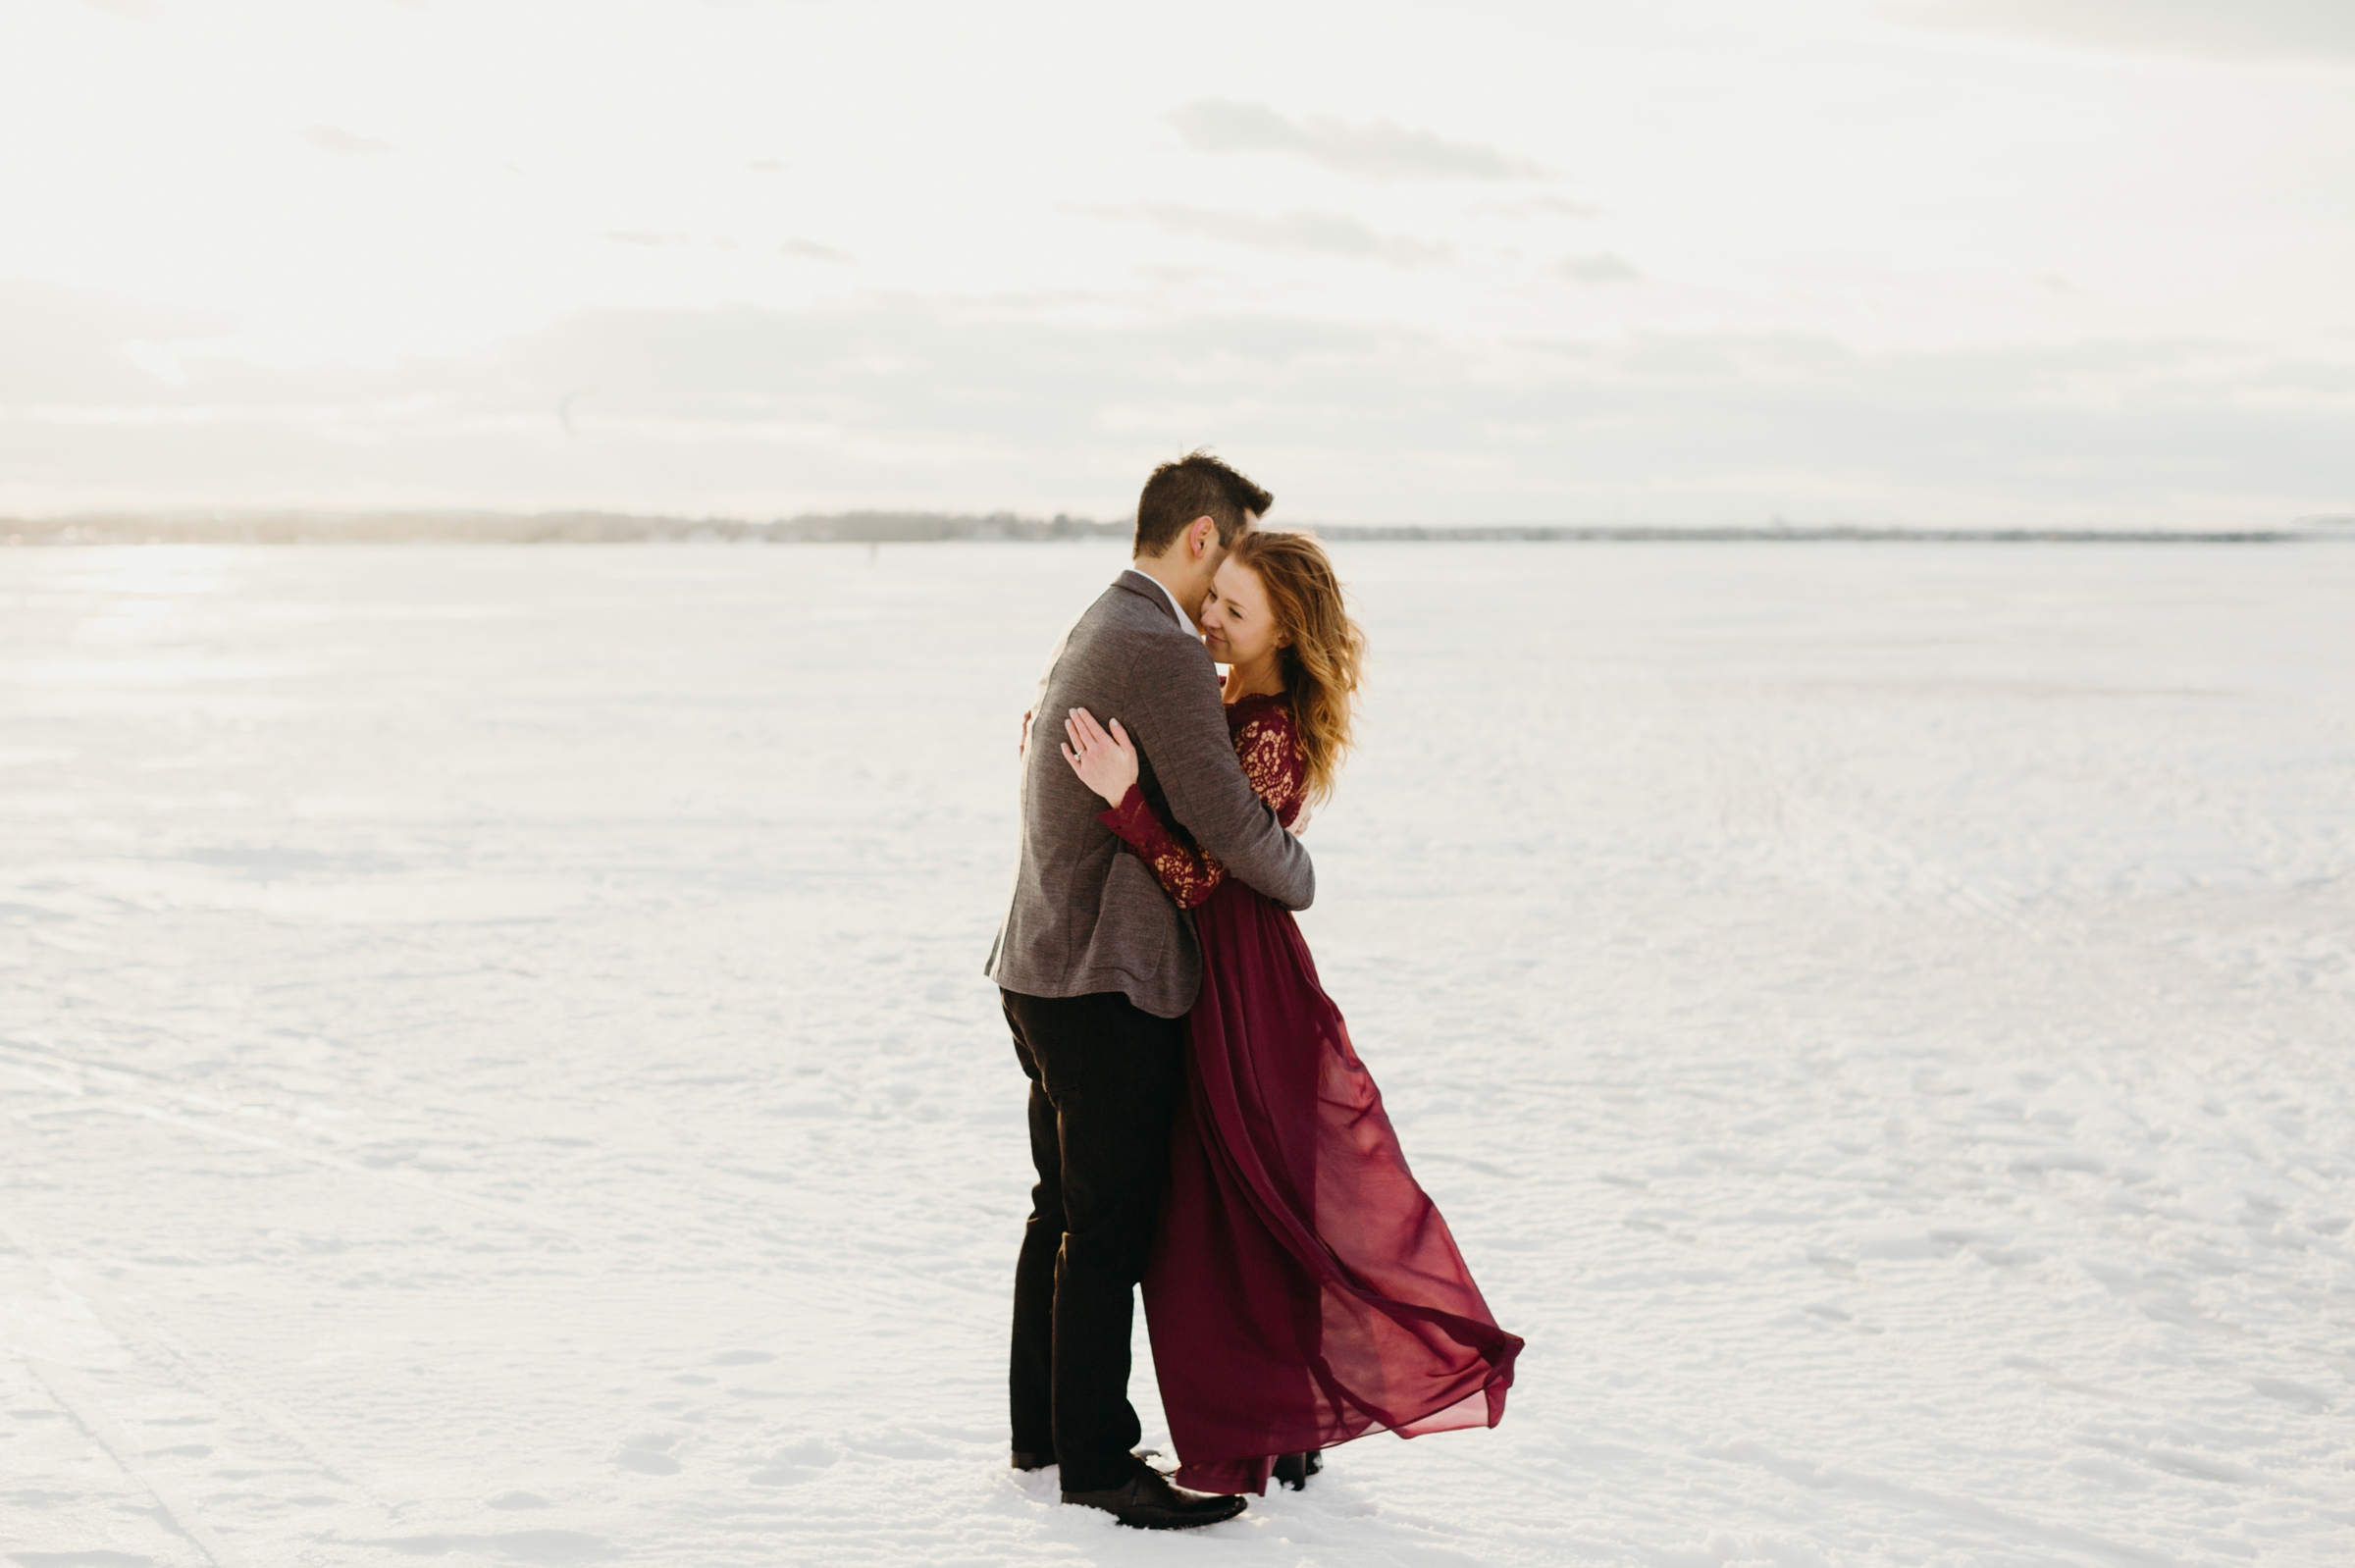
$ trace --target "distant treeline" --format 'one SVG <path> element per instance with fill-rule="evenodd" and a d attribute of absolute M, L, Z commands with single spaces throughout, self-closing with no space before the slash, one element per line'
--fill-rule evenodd
<path fill-rule="evenodd" d="M 101 513 L 51 519 L 0 519 L 0 543 L 19 546 L 175 543 L 306 544 L 433 542 L 490 544 L 700 542 L 896 544 L 964 540 L 1032 541 L 1128 537 L 1131 523 L 1072 517 L 873 511 L 806 515 L 766 522 L 589 511 L 523 513 L 420 510 L 359 513 L 307 512 Z M 1740 525 L 1674 527 L 1636 525 L 1306 525 L 1333 541 L 1710 542 L 1758 541 L 1858 541 L 2006 543 L 2176 543 L 2256 544 L 2355 534 L 2355 516 L 2304 517 L 2280 528 L 2232 531 L 1909 528 L 1865 525 Z"/>
<path fill-rule="evenodd" d="M 0 538 L 12 544 L 220 543 L 272 544 L 437 542 L 501 544 L 676 542 L 891 543 L 960 540 L 1039 540 L 1127 536 L 1130 524 L 1100 522 L 1059 514 L 1046 520 L 1007 512 L 979 515 L 870 511 L 803 516 L 767 522 L 590 511 L 519 513 L 422 510 L 361 513 L 305 512 L 107 513 L 42 520 L 0 519 Z"/>

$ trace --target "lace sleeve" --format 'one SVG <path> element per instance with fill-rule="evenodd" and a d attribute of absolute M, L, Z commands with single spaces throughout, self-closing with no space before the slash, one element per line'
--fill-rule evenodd
<path fill-rule="evenodd" d="M 1200 906 L 1226 877 L 1226 869 L 1219 862 L 1173 834 L 1144 799 L 1140 788 L 1132 783 L 1119 808 L 1100 813 L 1098 819 L 1135 850 L 1179 908 L 1191 910 Z"/>

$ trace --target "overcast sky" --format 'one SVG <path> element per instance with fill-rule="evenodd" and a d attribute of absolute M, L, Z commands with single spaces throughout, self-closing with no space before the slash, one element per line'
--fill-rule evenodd
<path fill-rule="evenodd" d="M 2259 525 L 2355 507 L 2355 9 L 2347 0 L 1637 0 L 1624 4 L 1083 4 L 293 0 L 15 0 L 0 36 L 0 511 L 49 513 L 109 506 L 589 506 L 759 517 L 860 505 L 1122 515 L 1152 461 L 1212 443 L 1278 493 L 1278 520 Z"/>

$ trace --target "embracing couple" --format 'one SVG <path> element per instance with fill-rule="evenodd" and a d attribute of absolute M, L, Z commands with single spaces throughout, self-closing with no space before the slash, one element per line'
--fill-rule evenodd
<path fill-rule="evenodd" d="M 1233 1518 L 1271 1478 L 1304 1487 L 1326 1448 L 1380 1427 L 1406 1436 L 1497 1422 L 1522 1341 L 1496 1327 L 1441 1218 L 1409 1173 L 1377 1090 L 1319 978 L 1291 913 L 1311 904 L 1314 868 L 1294 832 L 1331 788 L 1348 741 L 1363 646 L 1326 555 L 1306 535 L 1255 531 L 1272 496 L 1215 457 L 1201 451 L 1155 470 L 1138 502 L 1133 562 L 1077 620 L 1054 653 L 1022 731 L 1020 873 L 989 966 L 1029 1085 L 1028 1125 L 1037 1183 L 1017 1269 L 1011 1377 L 1013 1465 L 1029 1471 L 1059 1464 L 1062 1497 L 1141 1528 L 1184 1529 Z M 1166 1415 L 1179 1463 L 1173 1481 L 1136 1452 L 1141 1424 L 1127 1397 L 1133 1289 L 1141 1282 Z"/>

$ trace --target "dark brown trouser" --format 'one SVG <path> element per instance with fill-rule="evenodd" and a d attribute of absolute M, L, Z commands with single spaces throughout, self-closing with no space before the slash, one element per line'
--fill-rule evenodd
<path fill-rule="evenodd" d="M 1004 1008 L 1021 1066 L 1030 1080 L 1028 1116 L 1032 1156 L 1038 1175 L 1017 1271 L 1010 1386 L 1014 1449 L 1058 1456 L 1064 1491 L 1118 1488 L 1132 1474 L 1140 1424 L 1127 1395 L 1134 1290 L 1147 1266 L 1167 1167 L 1170 1119 L 1179 1087 L 1183 1022 L 1144 1014 L 1119 992 L 1047 1000 L 1003 991 Z"/>

